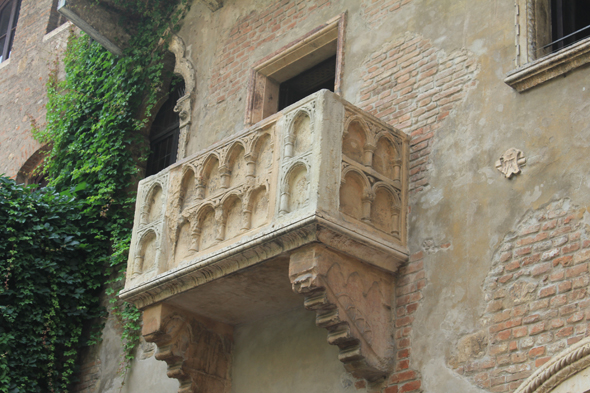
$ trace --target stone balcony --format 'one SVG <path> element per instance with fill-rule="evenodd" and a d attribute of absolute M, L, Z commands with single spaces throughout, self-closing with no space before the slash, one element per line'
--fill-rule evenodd
<path fill-rule="evenodd" d="M 171 370 L 185 370 L 180 374 L 169 371 L 169 376 L 180 379 L 182 393 L 195 391 L 191 386 L 207 386 L 203 370 L 190 371 L 188 355 L 170 354 L 178 338 L 169 325 L 173 320 L 190 330 L 205 329 L 222 343 L 231 342 L 231 326 L 302 305 L 298 295 L 305 296 L 304 307 L 317 311 L 317 325 L 329 330 L 329 343 L 340 346 L 340 359 L 355 376 L 373 381 L 385 377 L 391 365 L 393 346 L 391 338 L 393 274 L 408 257 L 406 238 L 408 161 L 408 136 L 355 107 L 329 91 L 322 90 L 239 133 L 187 158 L 140 182 L 125 288 L 120 296 L 144 310 L 144 338 L 157 343 L 160 349 L 159 358 L 167 361 Z M 208 383 L 218 384 L 230 377 L 228 370 L 216 373 Z M 213 351 L 194 341 L 191 353 Z M 227 369 L 221 364 L 216 370 Z"/>

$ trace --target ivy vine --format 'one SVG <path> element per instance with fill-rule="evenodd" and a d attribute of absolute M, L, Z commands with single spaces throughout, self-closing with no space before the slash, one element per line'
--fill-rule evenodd
<path fill-rule="evenodd" d="M 59 81 L 58 60 L 52 65 L 47 87 L 48 97 L 45 127 L 33 127 L 33 133 L 40 142 L 52 146 L 44 161 L 44 171 L 50 182 L 50 188 L 36 191 L 23 188 L 4 178 L 0 178 L 0 254 L 0 276 L 4 285 L 0 291 L 1 322 L 0 327 L 0 392 L 66 392 L 73 381 L 78 351 L 82 345 L 93 344 L 95 335 L 88 338 L 82 335 L 83 324 L 100 315 L 99 296 L 102 290 L 111 298 L 112 310 L 124 323 L 123 342 L 128 366 L 139 338 L 140 313 L 133 305 L 117 302 L 116 295 L 124 280 L 134 212 L 136 183 L 141 174 L 139 169 L 147 158 L 146 128 L 165 76 L 164 60 L 168 38 L 178 27 L 188 8 L 188 0 L 113 0 L 119 10 L 129 10 L 129 20 L 119 22 L 135 28 L 122 57 L 114 56 L 84 34 L 72 30 L 64 57 L 65 78 Z M 11 207 L 5 212 L 3 203 Z"/>

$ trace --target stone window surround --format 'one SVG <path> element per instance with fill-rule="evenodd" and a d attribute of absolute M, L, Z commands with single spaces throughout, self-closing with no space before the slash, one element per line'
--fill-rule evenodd
<path fill-rule="evenodd" d="M 515 0 L 515 25 L 516 35 L 515 40 L 516 54 L 515 63 L 516 69 L 508 73 L 504 82 L 518 91 L 522 92 L 590 62 L 590 38 L 584 39 L 566 48 L 539 58 L 535 60 L 535 55 L 537 51 L 536 44 L 543 34 L 543 25 L 547 23 L 546 18 L 536 17 L 535 12 L 541 2 L 549 0 Z"/>
<path fill-rule="evenodd" d="M 278 95 L 280 83 L 304 71 L 315 64 L 310 64 L 313 55 L 327 57 L 325 53 L 335 54 L 330 46 L 335 46 L 336 62 L 336 69 L 334 93 L 340 95 L 344 61 L 344 50 L 346 19 L 346 11 L 308 33 L 254 64 L 249 80 L 245 124 L 252 125 L 262 120 L 278 111 Z"/>

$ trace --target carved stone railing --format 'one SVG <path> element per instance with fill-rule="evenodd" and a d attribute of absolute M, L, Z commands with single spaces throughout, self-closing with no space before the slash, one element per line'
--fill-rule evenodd
<path fill-rule="evenodd" d="M 324 90 L 306 98 L 240 133 L 199 152 L 140 182 L 125 288 L 120 297 L 145 310 L 153 321 L 144 325 L 145 338 L 160 343 L 164 320 L 175 320 L 171 315 L 182 314 L 182 320 L 193 320 L 201 316 L 230 325 L 244 320 L 231 316 L 231 300 L 212 310 L 204 301 L 212 293 L 223 293 L 220 288 L 226 280 L 233 280 L 232 289 L 235 293 L 237 279 L 252 280 L 263 276 L 265 281 L 250 286 L 239 299 L 264 296 L 290 280 L 294 291 L 305 296 L 305 306 L 318 312 L 318 325 L 328 329 L 330 343 L 340 346 L 340 358 L 354 375 L 372 380 L 384 377 L 390 367 L 393 344 L 390 340 L 392 276 L 408 256 L 406 242 L 408 139 L 406 135 L 348 103 L 329 91 Z M 254 307 L 275 309 L 281 305 L 253 300 Z M 192 392 L 189 377 L 183 391 Z M 293 301 L 285 294 L 286 303 Z"/>

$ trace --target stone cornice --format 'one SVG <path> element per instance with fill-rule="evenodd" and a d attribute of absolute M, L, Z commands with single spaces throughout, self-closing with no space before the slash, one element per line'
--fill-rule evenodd
<path fill-rule="evenodd" d="M 365 261 L 391 273 L 396 272 L 400 264 L 407 259 L 408 252 L 404 247 L 383 243 L 324 218 L 312 215 L 274 231 L 263 232 L 251 240 L 221 249 L 203 259 L 166 272 L 133 288 L 121 291 L 120 299 L 133 303 L 140 309 L 230 274 L 298 248 L 304 245 L 318 242 Z"/>
<path fill-rule="evenodd" d="M 590 62 L 590 38 L 585 40 L 552 54 L 543 57 L 537 60 L 510 72 L 504 80 L 508 85 L 520 92 L 522 92 L 549 80 L 566 73 L 582 65 Z"/>

